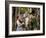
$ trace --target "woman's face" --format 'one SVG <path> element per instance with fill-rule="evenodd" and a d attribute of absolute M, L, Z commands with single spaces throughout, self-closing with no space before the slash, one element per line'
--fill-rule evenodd
<path fill-rule="evenodd" d="M 19 16 L 19 20 L 23 21 L 22 20 L 22 16 Z"/>

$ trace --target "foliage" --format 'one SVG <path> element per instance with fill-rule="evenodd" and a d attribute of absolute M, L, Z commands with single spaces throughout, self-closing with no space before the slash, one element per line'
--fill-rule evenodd
<path fill-rule="evenodd" d="M 27 7 L 21 7 L 20 9 L 20 13 L 24 13 L 29 10 L 28 9 Z"/>
<path fill-rule="evenodd" d="M 35 28 L 37 27 L 37 23 L 36 18 L 33 18 L 32 21 L 32 27 Z"/>

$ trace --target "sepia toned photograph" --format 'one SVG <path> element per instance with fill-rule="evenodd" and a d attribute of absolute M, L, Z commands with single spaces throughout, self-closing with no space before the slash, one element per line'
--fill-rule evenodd
<path fill-rule="evenodd" d="M 12 31 L 27 31 L 31 30 L 29 31 L 34 30 L 40 30 L 40 8 L 36 8 L 26 7 L 12 7 Z"/>

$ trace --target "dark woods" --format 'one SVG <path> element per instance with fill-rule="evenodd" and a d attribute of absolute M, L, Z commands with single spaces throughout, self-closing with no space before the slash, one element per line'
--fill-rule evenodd
<path fill-rule="evenodd" d="M 12 31 L 21 31 L 34 30 L 40 30 L 40 8 L 34 8 L 22 7 L 12 7 Z"/>

